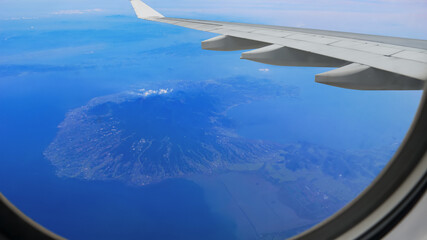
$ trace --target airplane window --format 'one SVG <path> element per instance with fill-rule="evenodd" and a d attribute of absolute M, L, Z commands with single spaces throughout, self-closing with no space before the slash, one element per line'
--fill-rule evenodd
<path fill-rule="evenodd" d="M 349 64 L 349 60 L 333 60 L 328 66 L 304 67 L 300 65 L 280 66 L 239 59 L 242 53 L 272 45 L 257 41 L 246 50 L 230 51 L 209 51 L 201 49 L 199 42 L 216 37 L 220 33 L 204 32 L 167 24 L 137 19 L 129 2 L 105 1 L 79 1 L 68 3 L 48 0 L 39 2 L 25 0 L 26 6 L 17 1 L 4 1 L 0 10 L 0 192 L 28 216 L 48 229 L 66 238 L 77 239 L 284 239 L 304 231 L 326 219 L 359 195 L 377 176 L 399 147 L 414 118 L 422 93 L 418 90 L 356 90 L 316 83 L 315 76 Z M 214 3 L 188 0 L 181 3 L 170 1 L 146 1 L 166 14 L 178 17 L 288 26 L 422 39 L 427 38 L 427 29 L 422 25 L 427 4 L 423 2 L 349 1 L 345 5 L 332 0 L 325 3 L 250 0 Z M 340 40 L 335 47 L 385 54 L 394 47 Z M 288 34 L 290 42 L 310 38 L 318 44 L 328 40 L 306 32 L 299 34 Z M 406 55 L 413 47 L 405 45 L 399 57 L 425 63 L 424 53 Z M 288 50 L 297 59 L 302 52 Z M 284 34 L 277 27 L 274 34 Z M 331 59 L 321 58 L 322 63 Z"/>

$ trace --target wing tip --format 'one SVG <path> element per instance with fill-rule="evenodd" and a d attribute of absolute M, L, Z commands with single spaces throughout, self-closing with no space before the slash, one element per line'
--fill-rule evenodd
<path fill-rule="evenodd" d="M 160 18 L 164 17 L 164 16 L 146 4 L 140 0 L 130 0 L 131 3 L 138 18 L 144 19 L 155 18 Z"/>

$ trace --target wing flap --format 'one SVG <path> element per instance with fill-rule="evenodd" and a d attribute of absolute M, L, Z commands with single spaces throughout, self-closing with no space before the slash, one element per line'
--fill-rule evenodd
<path fill-rule="evenodd" d="M 322 44 L 327 44 L 325 45 L 331 44 L 340 40 L 336 38 L 327 37 L 323 36 L 312 35 L 306 34 L 290 34 L 290 35 L 283 37 L 285 38 L 297 40 L 305 41 Z"/>
<path fill-rule="evenodd" d="M 395 57 L 410 60 L 417 61 L 425 63 L 427 63 L 427 55 L 426 53 L 410 51 L 409 50 L 406 50 L 393 54 L 393 57 Z"/>
<path fill-rule="evenodd" d="M 284 31 L 270 30 L 256 30 L 252 32 L 255 33 L 270 36 L 276 37 L 280 37 L 280 38 L 289 36 L 296 33 Z"/>

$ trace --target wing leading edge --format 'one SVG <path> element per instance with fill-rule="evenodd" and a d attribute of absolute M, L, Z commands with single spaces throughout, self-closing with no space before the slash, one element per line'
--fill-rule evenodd
<path fill-rule="evenodd" d="M 283 66 L 330 67 L 338 68 L 331 71 L 319 74 L 314 77 L 316 82 L 343 88 L 362 90 L 422 90 L 427 79 L 427 40 L 421 40 L 330 31 L 309 29 L 226 22 L 171 18 L 166 17 L 139 0 L 130 0 L 138 18 L 175 25 L 198 30 L 220 34 L 221 35 L 202 42 L 202 49 L 219 51 L 252 50 L 242 54 L 240 58 L 267 64 Z"/>

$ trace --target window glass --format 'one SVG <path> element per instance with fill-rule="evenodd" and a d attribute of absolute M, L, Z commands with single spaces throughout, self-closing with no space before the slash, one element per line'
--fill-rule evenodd
<path fill-rule="evenodd" d="M 314 83 L 314 75 L 331 70 L 326 68 L 280 67 L 239 60 L 240 52 L 218 52 L 201 50 L 199 42 L 217 35 L 164 24 L 148 22 L 137 19 L 126 2 L 108 1 L 80 1 L 69 3 L 45 0 L 40 2 L 27 1 L 25 9 L 20 2 L 5 2 L 0 12 L 0 191 L 28 216 L 59 235 L 72 239 L 273 239 L 289 237 L 311 227 L 331 215 L 357 196 L 378 174 L 397 150 L 411 124 L 421 96 L 421 91 L 355 91 Z M 224 20 L 337 30 L 419 38 L 427 37 L 423 21 L 426 4 L 421 2 L 353 1 L 341 6 L 332 1 L 326 3 L 271 1 L 238 1 L 214 3 L 186 0 L 180 5 L 173 1 L 154 2 L 166 14 L 199 19 Z"/>

